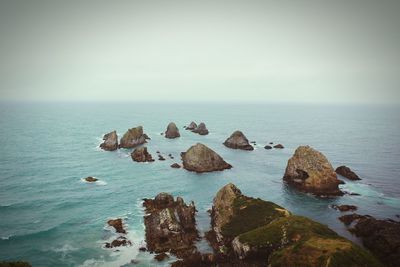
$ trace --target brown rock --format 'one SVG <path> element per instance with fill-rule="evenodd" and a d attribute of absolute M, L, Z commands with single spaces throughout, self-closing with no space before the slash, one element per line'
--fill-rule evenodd
<path fill-rule="evenodd" d="M 209 132 L 207 128 L 206 127 L 205 123 L 201 122 L 196 128 L 192 130 L 192 132 L 197 133 L 200 135 L 207 135 Z"/>
<path fill-rule="evenodd" d="M 355 221 L 360 219 L 364 217 L 365 216 L 357 214 L 353 213 L 355 214 L 350 214 L 344 215 L 340 217 L 339 216 L 339 220 L 343 222 L 345 225 L 349 225 L 353 223 Z"/>
<path fill-rule="evenodd" d="M 349 168 L 345 166 L 340 166 L 334 171 L 338 174 L 348 179 L 353 180 L 361 180 L 361 178 Z"/>
<path fill-rule="evenodd" d="M 245 135 L 240 131 L 236 131 L 223 143 L 226 147 L 234 149 L 250 150 L 254 150 L 254 148 L 249 142 Z"/>
<path fill-rule="evenodd" d="M 189 125 L 189 126 L 186 127 L 186 130 L 193 130 L 197 128 L 197 124 L 196 123 L 192 121 Z"/>
<path fill-rule="evenodd" d="M 165 137 L 168 138 L 172 139 L 175 138 L 180 137 L 180 134 L 178 129 L 175 123 L 172 122 L 168 124 L 167 129 L 165 133 Z"/>
<path fill-rule="evenodd" d="M 105 245 L 106 248 L 112 248 L 116 247 L 125 246 L 131 245 L 131 242 L 125 238 L 123 237 L 119 237 L 118 239 L 114 240 L 110 243 L 107 242 Z"/>
<path fill-rule="evenodd" d="M 94 182 L 98 181 L 98 179 L 90 176 L 88 177 L 87 178 L 86 176 L 85 181 L 90 182 Z"/>
<path fill-rule="evenodd" d="M 191 147 L 184 153 L 182 155 L 183 166 L 186 170 L 198 172 L 198 173 L 205 172 L 220 171 L 226 169 L 230 169 L 232 166 L 223 160 L 221 156 L 219 156 L 215 151 L 202 144 L 198 143 Z"/>
<path fill-rule="evenodd" d="M 164 252 L 159 254 L 158 254 L 153 258 L 160 262 L 170 257 L 165 253 Z"/>
<path fill-rule="evenodd" d="M 282 149 L 285 147 L 281 144 L 276 144 L 278 145 L 273 146 L 274 148 L 278 149 Z"/>
<path fill-rule="evenodd" d="M 331 205 L 332 208 L 336 210 L 338 210 L 342 212 L 353 211 L 357 210 L 357 206 L 351 205 Z"/>
<path fill-rule="evenodd" d="M 118 147 L 118 137 L 116 132 L 114 129 L 114 131 L 104 135 L 103 138 L 104 142 L 100 144 L 100 148 L 104 149 L 102 150 L 112 151 L 116 150 Z"/>
<path fill-rule="evenodd" d="M 173 168 L 181 168 L 181 166 L 177 163 L 172 164 L 170 167 Z"/>
<path fill-rule="evenodd" d="M 134 149 L 135 150 L 131 153 L 131 157 L 133 161 L 140 162 L 153 162 L 154 160 L 151 155 L 147 150 L 147 147 L 141 147 Z"/>
<path fill-rule="evenodd" d="M 289 159 L 283 179 L 290 185 L 301 191 L 312 193 L 319 196 L 334 196 L 343 195 L 343 194 L 338 187 L 339 182 L 332 166 L 324 155 L 316 150 L 308 146 L 299 146 L 296 150 L 293 156 Z"/>
<path fill-rule="evenodd" d="M 139 145 L 146 143 L 146 139 L 150 139 L 147 135 L 143 133 L 143 127 L 141 126 L 137 126 L 139 127 L 128 129 L 128 130 L 123 136 L 120 141 L 120 143 L 119 147 L 122 148 L 133 148 Z"/>
<path fill-rule="evenodd" d="M 117 233 L 121 233 L 126 234 L 126 232 L 124 228 L 123 227 L 122 219 L 118 218 L 119 219 L 112 219 L 107 222 L 109 226 L 110 226 L 114 227 Z"/>

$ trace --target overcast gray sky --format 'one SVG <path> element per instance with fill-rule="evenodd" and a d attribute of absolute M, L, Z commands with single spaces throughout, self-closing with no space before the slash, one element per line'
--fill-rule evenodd
<path fill-rule="evenodd" d="M 400 102 L 400 1 L 339 0 L 331 1 L 250 1 L 167 1 L 116 1 L 0 0 L 0 100 L 150 101 L 248 101 L 340 103 L 345 102 L 374 102 L 379 103 Z"/>

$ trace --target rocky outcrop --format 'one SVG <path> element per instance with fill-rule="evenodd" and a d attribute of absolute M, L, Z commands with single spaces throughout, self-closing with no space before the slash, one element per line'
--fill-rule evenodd
<path fill-rule="evenodd" d="M 207 135 L 209 132 L 207 128 L 206 127 L 205 123 L 201 122 L 196 128 L 192 130 L 192 132 L 197 133 L 200 135 Z"/>
<path fill-rule="evenodd" d="M 90 176 L 88 178 L 87 176 L 84 180 L 88 182 L 94 182 L 98 181 L 98 179 Z"/>
<path fill-rule="evenodd" d="M 318 151 L 308 146 L 299 146 L 296 150 L 293 156 L 289 159 L 283 179 L 288 184 L 304 192 L 308 192 L 320 196 L 334 196 L 343 195 L 338 186 L 340 182 L 337 178 L 336 174 L 332 166 L 324 155 Z"/>
<path fill-rule="evenodd" d="M 345 166 L 339 166 L 341 167 L 336 168 L 335 172 L 340 175 L 350 180 L 361 180 L 361 178 L 349 168 Z"/>
<path fill-rule="evenodd" d="M 134 128 L 128 129 L 128 130 L 123 136 L 120 141 L 119 147 L 122 148 L 133 148 L 139 145 L 143 144 L 147 142 L 148 141 L 145 140 L 150 139 L 147 135 L 143 133 L 143 126 L 139 126 Z"/>
<path fill-rule="evenodd" d="M 175 123 L 172 122 L 168 124 L 167 129 L 165 133 L 165 137 L 168 138 L 173 139 L 181 136 L 180 135 L 180 134 L 178 129 Z"/>
<path fill-rule="evenodd" d="M 169 252 L 180 258 L 184 258 L 197 251 L 194 243 L 198 238 L 198 232 L 196 228 L 195 215 L 196 210 L 193 202 L 187 206 L 181 197 L 177 197 L 175 201 L 172 195 L 165 193 L 160 193 L 153 199 L 145 199 L 143 204 L 145 208 L 146 214 L 144 217 L 144 221 L 146 228 L 145 232 L 147 248 L 150 252 L 158 253 Z"/>
<path fill-rule="evenodd" d="M 193 121 L 189 124 L 190 125 L 186 127 L 186 130 L 193 130 L 197 128 L 197 124 Z"/>
<path fill-rule="evenodd" d="M 136 148 L 131 154 L 131 157 L 133 161 L 138 162 L 153 162 L 154 160 L 151 155 L 147 150 L 147 147 L 138 147 L 140 148 Z"/>
<path fill-rule="evenodd" d="M 124 237 L 123 236 L 119 236 L 119 237 L 111 242 L 106 242 L 105 245 L 106 248 L 114 248 L 116 247 L 132 245 L 132 243 Z"/>
<path fill-rule="evenodd" d="M 354 227 L 349 230 L 358 237 L 362 239 L 363 245 L 367 248 L 387 266 L 392 267 L 399 266 L 400 258 L 400 223 L 392 220 L 379 220 L 367 215 L 351 214 L 354 216 L 347 216 L 347 225 L 355 221 L 356 223 Z"/>
<path fill-rule="evenodd" d="M 118 137 L 116 131 L 114 131 L 104 135 L 103 138 L 104 142 L 100 144 L 100 148 L 107 151 L 113 151 L 117 149 L 118 147 Z"/>
<path fill-rule="evenodd" d="M 240 131 L 234 131 L 229 138 L 225 140 L 224 145 L 229 148 L 235 149 L 250 150 L 254 150 L 254 148 L 249 142 L 245 135 Z"/>
<path fill-rule="evenodd" d="M 270 202 L 245 196 L 234 184 L 229 184 L 220 189 L 214 199 L 211 215 L 212 230 L 207 235 L 214 250 L 219 266 L 342 266 L 349 263 L 353 266 L 382 266 L 377 259 L 365 250 L 340 236 L 326 226 L 301 216 L 294 215 L 282 207 Z"/>
<path fill-rule="evenodd" d="M 357 210 L 357 206 L 351 205 L 331 205 L 332 208 L 336 210 L 339 210 L 341 212 L 353 211 Z"/>
<path fill-rule="evenodd" d="M 181 168 L 181 166 L 177 163 L 173 163 L 173 164 L 169 166 L 172 168 Z"/>
<path fill-rule="evenodd" d="M 107 222 L 108 225 L 113 227 L 117 233 L 119 233 L 126 234 L 126 230 L 123 227 L 122 219 L 118 218 L 119 219 L 112 219 Z"/>
<path fill-rule="evenodd" d="M 205 172 L 220 171 L 226 169 L 230 169 L 232 166 L 223 160 L 221 156 L 220 156 L 214 151 L 201 143 L 197 143 L 197 144 L 191 147 L 185 152 L 181 154 L 182 156 L 183 166 L 186 170 L 193 171 L 200 173 Z"/>

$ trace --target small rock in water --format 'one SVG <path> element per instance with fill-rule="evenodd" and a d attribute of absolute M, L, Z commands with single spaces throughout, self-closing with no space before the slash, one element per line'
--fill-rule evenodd
<path fill-rule="evenodd" d="M 88 177 L 87 178 L 86 176 L 85 181 L 90 182 L 94 182 L 98 181 L 98 179 L 90 176 Z"/>
<path fill-rule="evenodd" d="M 341 211 L 341 212 L 354 211 L 358 209 L 357 206 L 351 205 L 331 205 L 331 206 L 333 209 Z"/>
<path fill-rule="evenodd" d="M 170 167 L 173 168 L 181 168 L 181 166 L 177 163 L 172 164 Z"/>
<path fill-rule="evenodd" d="M 144 252 L 148 251 L 147 250 L 146 247 L 142 246 L 140 248 L 139 246 L 139 251 Z"/>
<path fill-rule="evenodd" d="M 281 144 L 276 144 L 278 145 L 273 146 L 274 148 L 278 149 L 282 149 L 285 147 Z"/>
<path fill-rule="evenodd" d="M 268 149 L 272 149 L 272 146 L 268 145 L 267 145 L 263 148 L 270 150 Z"/>
<path fill-rule="evenodd" d="M 207 135 L 209 132 L 207 128 L 206 127 L 205 122 L 204 124 L 203 122 L 199 124 L 196 128 L 192 130 L 192 132 L 197 133 L 200 135 Z"/>
<path fill-rule="evenodd" d="M 151 155 L 147 150 L 147 147 L 138 147 L 140 148 L 136 148 L 131 154 L 131 157 L 133 161 L 138 162 L 153 162 L 154 160 Z"/>
<path fill-rule="evenodd" d="M 197 128 L 197 124 L 193 121 L 192 121 L 189 126 L 188 126 L 184 129 L 189 130 L 193 130 Z"/>
<path fill-rule="evenodd" d="M 121 233 L 126 234 L 126 232 L 124 228 L 123 227 L 122 219 L 120 218 L 116 219 L 112 219 L 107 222 L 109 226 L 110 226 L 114 227 L 117 233 Z"/>
<path fill-rule="evenodd" d="M 158 157 L 158 160 L 163 161 L 166 159 L 161 155 L 158 155 L 159 159 Z"/>
<path fill-rule="evenodd" d="M 337 168 L 336 168 L 335 172 L 340 175 L 348 179 L 353 180 L 361 180 L 361 178 L 349 168 L 345 166 L 341 166 Z"/>
<path fill-rule="evenodd" d="M 159 254 L 158 254 L 153 258 L 160 262 L 170 257 L 164 252 Z"/>
<path fill-rule="evenodd" d="M 272 145 L 274 143 L 272 142 L 268 143 Z"/>

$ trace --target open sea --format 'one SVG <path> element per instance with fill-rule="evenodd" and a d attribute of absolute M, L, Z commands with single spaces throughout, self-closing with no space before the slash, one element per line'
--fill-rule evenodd
<path fill-rule="evenodd" d="M 342 214 L 328 206 L 332 204 L 352 204 L 359 207 L 357 213 L 399 220 L 400 208 L 400 106 L 338 105 L 243 104 L 199 103 L 8 103 L 2 102 L 0 109 L 0 260 L 26 260 L 34 266 L 130 266 L 133 259 L 139 263 L 133 266 L 167 266 L 169 262 L 157 263 L 148 252 L 138 252 L 138 247 L 144 243 L 144 232 L 142 198 L 153 197 L 160 192 L 168 192 L 183 197 L 186 202 L 193 200 L 198 210 L 197 217 L 198 228 L 203 233 L 210 228 L 210 220 L 207 212 L 217 191 L 227 183 L 233 182 L 247 195 L 275 202 L 296 214 L 306 216 L 327 225 L 341 235 L 359 243 L 337 218 Z M 334 166 L 345 165 L 354 170 L 363 180 L 354 182 L 346 180 L 341 189 L 361 194 L 357 196 L 347 195 L 332 199 L 320 199 L 287 188 L 282 181 L 287 161 L 299 145 L 309 145 L 322 152 Z M 130 157 L 130 150 L 123 149 L 113 152 L 102 151 L 99 147 L 103 134 L 116 130 L 120 138 L 127 129 L 140 125 L 151 138 L 147 145 L 150 153 L 157 159 L 156 150 L 160 151 L 167 160 L 150 163 L 135 163 Z M 204 143 L 222 156 L 234 168 L 220 172 L 199 174 L 169 167 L 174 162 L 180 163 L 180 153 L 198 142 Z M 108 219 L 123 217 L 132 246 L 118 249 L 105 249 L 104 244 L 117 236 L 106 224 Z M 221 144 L 235 130 L 242 130 L 249 140 L 258 142 L 254 151 L 231 150 Z M 192 121 L 205 122 L 210 132 L 206 137 L 182 129 Z M 170 141 L 160 134 L 172 120 L 180 127 L 181 137 Z M 281 143 L 286 148 L 267 150 L 262 148 L 270 142 Z M 93 175 L 100 180 L 95 183 L 86 183 L 81 179 Z M 197 246 L 203 251 L 211 250 L 205 241 L 200 241 Z M 168 159 L 169 152 L 176 158 Z"/>

